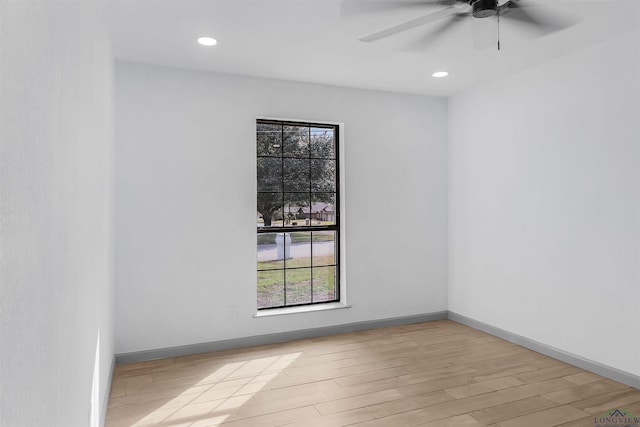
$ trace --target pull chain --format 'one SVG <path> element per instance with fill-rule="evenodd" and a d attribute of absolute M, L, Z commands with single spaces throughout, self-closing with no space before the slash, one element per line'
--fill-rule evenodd
<path fill-rule="evenodd" d="M 497 50 L 500 51 L 500 10 L 498 10 L 497 17 Z"/>

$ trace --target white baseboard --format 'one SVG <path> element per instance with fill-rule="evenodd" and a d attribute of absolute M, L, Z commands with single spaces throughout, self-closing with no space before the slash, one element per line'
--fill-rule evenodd
<path fill-rule="evenodd" d="M 151 360 L 216 351 L 228 349 L 254 346 L 338 334 L 378 328 L 447 319 L 447 311 L 430 313 L 377 320 L 357 322 L 339 325 L 291 331 L 262 335 L 181 346 L 126 353 L 116 354 L 116 363 L 121 364 Z"/>

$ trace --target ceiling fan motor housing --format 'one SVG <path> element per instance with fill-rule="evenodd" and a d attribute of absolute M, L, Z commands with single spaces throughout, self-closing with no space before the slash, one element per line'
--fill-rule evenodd
<path fill-rule="evenodd" d="M 477 18 L 484 18 L 492 16 L 497 13 L 498 4 L 498 0 L 472 0 L 472 9 L 473 7 L 472 15 Z"/>

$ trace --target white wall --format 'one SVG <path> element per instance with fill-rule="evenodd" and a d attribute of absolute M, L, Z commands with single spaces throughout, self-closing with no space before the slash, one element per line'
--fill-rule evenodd
<path fill-rule="evenodd" d="M 446 101 L 441 99 L 194 72 L 128 63 L 116 64 L 116 353 L 159 348 L 293 330 L 440 311 L 446 309 Z M 264 318 L 256 318 L 255 154 L 255 118 L 261 116 L 345 123 L 346 218 L 347 295 L 351 309 Z"/>
<path fill-rule="evenodd" d="M 632 374 L 640 375 L 640 114 L 640 36 L 637 31 L 450 99 L 450 138 L 449 177 L 450 183 L 449 310 Z"/>
<path fill-rule="evenodd" d="M 95 5 L 61 2 L 4 2 L 0 3 L 0 423 L 3 427 L 52 426 L 89 426 L 96 341 L 100 329 L 100 403 L 104 398 L 113 354 L 111 225 L 112 135 L 112 61 L 108 42 Z"/>

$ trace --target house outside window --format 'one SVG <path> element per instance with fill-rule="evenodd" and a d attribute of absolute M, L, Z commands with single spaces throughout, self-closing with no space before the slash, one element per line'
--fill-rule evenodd
<path fill-rule="evenodd" d="M 257 306 L 259 310 L 339 301 L 340 295 L 339 280 L 339 250 L 340 244 L 338 126 L 334 125 L 258 119 L 256 125 L 257 169 Z"/>

